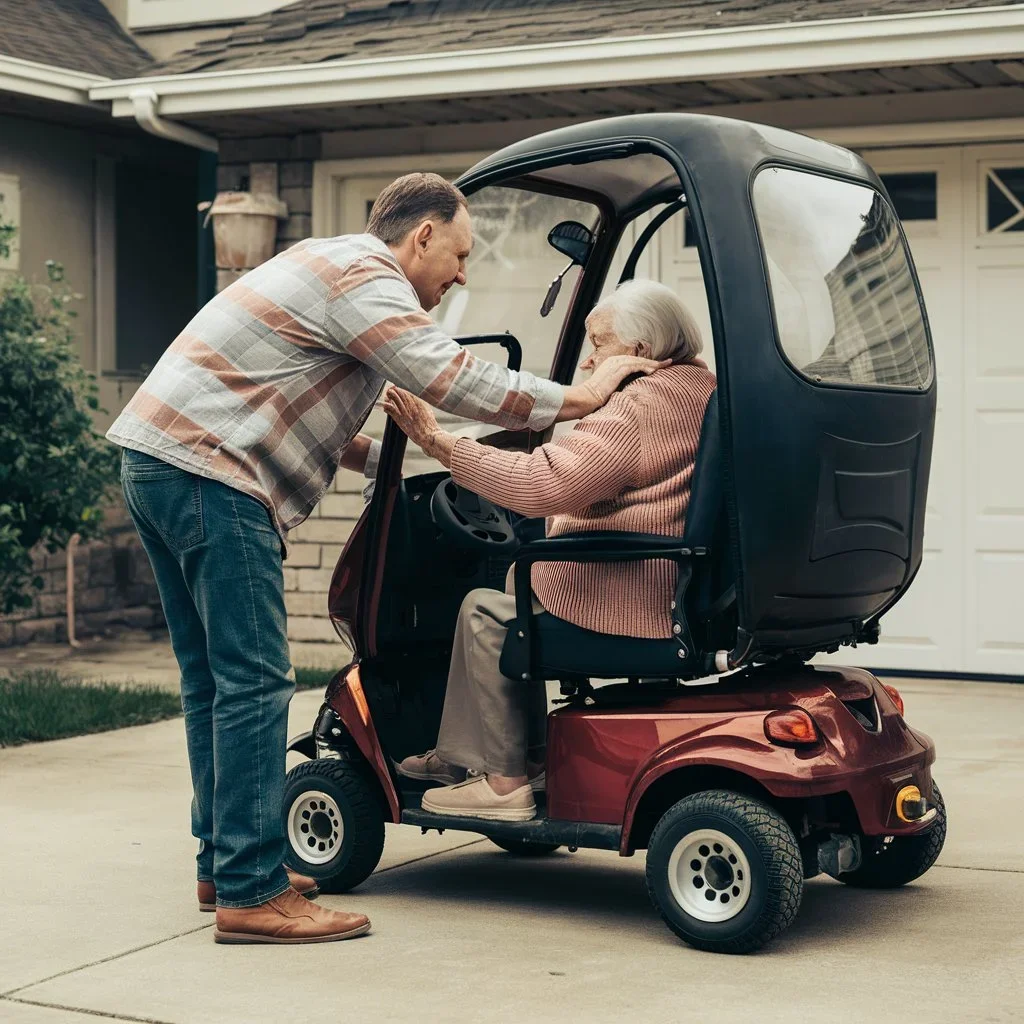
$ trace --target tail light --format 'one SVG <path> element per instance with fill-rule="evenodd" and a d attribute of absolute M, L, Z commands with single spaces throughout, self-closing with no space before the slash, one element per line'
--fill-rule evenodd
<path fill-rule="evenodd" d="M 808 746 L 817 743 L 820 738 L 817 727 L 810 715 L 801 709 L 784 709 L 770 713 L 765 719 L 764 727 L 767 738 L 774 743 L 792 746 Z"/>
<path fill-rule="evenodd" d="M 893 686 L 889 684 L 882 684 L 884 689 L 895 705 L 901 716 L 904 716 L 904 702 L 902 697 L 898 690 Z"/>

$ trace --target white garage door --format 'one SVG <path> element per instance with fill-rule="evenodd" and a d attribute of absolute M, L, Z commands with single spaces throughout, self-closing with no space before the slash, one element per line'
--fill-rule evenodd
<path fill-rule="evenodd" d="M 1018 611 L 1024 580 L 1024 355 L 1020 326 L 1024 316 L 1024 145 L 873 152 L 865 156 L 883 176 L 903 219 L 922 284 L 935 344 L 939 381 L 939 407 L 926 523 L 924 564 L 909 594 L 883 622 L 883 640 L 877 648 L 857 651 L 863 664 L 910 669 L 1024 675 L 1024 621 Z"/>
<path fill-rule="evenodd" d="M 838 660 L 865 666 L 924 671 L 1024 675 L 1024 616 L 1019 609 L 1024 588 L 1024 170 L 1024 145 L 875 151 L 863 154 L 883 177 L 904 223 L 924 292 L 935 345 L 939 392 L 938 409 L 922 568 L 907 596 L 884 618 L 881 644 L 840 652 Z M 710 337 L 706 302 L 696 251 L 688 245 L 678 220 L 673 231 L 663 230 L 656 264 L 646 269 L 676 289 L 691 306 Z"/>

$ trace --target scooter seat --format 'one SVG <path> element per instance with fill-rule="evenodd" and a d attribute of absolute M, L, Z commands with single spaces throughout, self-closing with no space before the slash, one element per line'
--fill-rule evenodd
<path fill-rule="evenodd" d="M 652 676 L 670 677 L 688 675 L 691 664 L 681 644 L 675 639 L 649 639 L 599 633 L 581 627 L 545 612 L 532 618 L 531 674 L 533 678 L 555 679 L 564 676 L 584 676 L 590 678 L 614 678 Z M 502 673 L 511 678 L 519 678 L 522 673 L 516 670 L 514 656 L 510 653 L 518 642 L 514 632 L 510 630 L 503 647 L 500 663 Z"/>

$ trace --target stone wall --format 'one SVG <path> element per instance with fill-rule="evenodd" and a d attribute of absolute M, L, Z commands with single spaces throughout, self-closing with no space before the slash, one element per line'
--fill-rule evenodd
<path fill-rule="evenodd" d="M 336 642 L 338 638 L 327 616 L 328 591 L 334 568 L 344 545 L 363 507 L 362 489 L 364 482 L 357 474 L 340 469 L 330 489 L 322 499 L 309 518 L 289 533 L 288 556 L 284 564 L 285 603 L 288 616 L 288 637 L 291 642 Z"/>
<path fill-rule="evenodd" d="M 75 553 L 75 631 L 78 638 L 110 634 L 126 628 L 160 628 L 164 622 L 158 593 L 148 559 L 122 501 L 118 499 L 109 509 L 106 516 L 107 530 L 103 538 L 78 547 Z M 44 580 L 43 590 L 34 592 L 33 607 L 0 618 L 0 647 L 37 642 L 67 642 L 67 557 L 64 550 L 51 554 L 40 548 L 34 555 L 34 567 Z"/>

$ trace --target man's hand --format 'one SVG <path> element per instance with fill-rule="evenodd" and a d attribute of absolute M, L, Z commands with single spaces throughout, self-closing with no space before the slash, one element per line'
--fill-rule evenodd
<path fill-rule="evenodd" d="M 556 422 L 581 418 L 603 406 L 626 378 L 639 373 L 646 375 L 672 364 L 672 360 L 652 360 L 636 356 L 619 355 L 609 357 L 599 364 L 587 382 L 565 388 L 565 400 L 556 418 Z"/>

